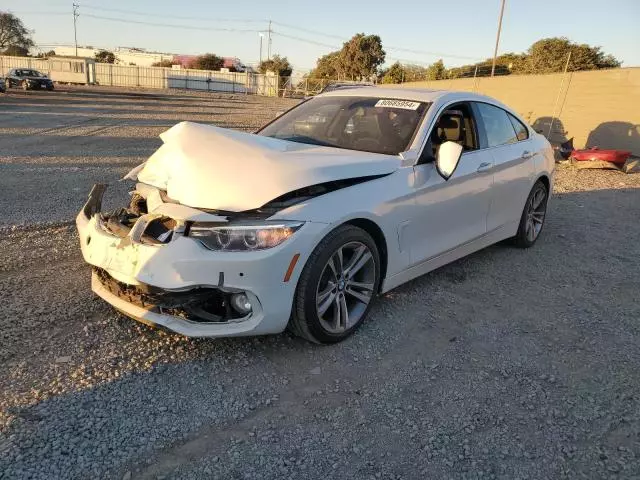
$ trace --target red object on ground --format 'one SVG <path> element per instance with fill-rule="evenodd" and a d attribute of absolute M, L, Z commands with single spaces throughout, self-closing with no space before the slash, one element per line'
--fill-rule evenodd
<path fill-rule="evenodd" d="M 577 161 L 605 161 L 622 165 L 632 153 L 631 151 L 617 150 L 602 150 L 597 147 L 593 147 L 589 149 L 573 150 L 570 156 Z"/>

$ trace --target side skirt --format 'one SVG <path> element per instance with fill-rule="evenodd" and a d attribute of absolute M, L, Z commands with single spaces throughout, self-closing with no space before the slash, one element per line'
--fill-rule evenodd
<path fill-rule="evenodd" d="M 514 236 L 517 231 L 518 225 L 518 221 L 501 227 L 471 241 L 405 270 L 385 279 L 382 286 L 380 293 L 385 293 L 405 283 L 440 267 L 501 241 Z"/>

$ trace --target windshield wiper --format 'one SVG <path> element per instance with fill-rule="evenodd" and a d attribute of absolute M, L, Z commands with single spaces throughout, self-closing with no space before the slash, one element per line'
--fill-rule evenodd
<path fill-rule="evenodd" d="M 294 136 L 292 137 L 276 137 L 286 141 L 290 141 L 298 143 L 308 144 L 327 147 L 340 148 L 339 146 L 310 137 L 306 136 Z"/>

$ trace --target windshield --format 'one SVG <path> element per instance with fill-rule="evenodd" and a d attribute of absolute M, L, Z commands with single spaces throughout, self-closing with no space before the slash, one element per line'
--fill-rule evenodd
<path fill-rule="evenodd" d="M 259 135 L 301 143 L 394 155 L 407 150 L 419 124 L 429 106 L 427 103 L 396 99 L 385 99 L 372 97 L 320 96 L 307 101 L 278 118 L 258 132 Z"/>
<path fill-rule="evenodd" d="M 16 71 L 17 76 L 40 77 L 43 76 L 40 72 L 33 70 L 22 70 L 20 71 Z"/>

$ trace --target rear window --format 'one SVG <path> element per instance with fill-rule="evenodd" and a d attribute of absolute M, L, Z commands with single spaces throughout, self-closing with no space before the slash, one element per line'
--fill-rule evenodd
<path fill-rule="evenodd" d="M 520 141 L 528 139 L 529 135 L 527 127 L 515 117 L 508 113 L 509 118 L 515 130 L 518 141 Z"/>
<path fill-rule="evenodd" d="M 509 119 L 507 112 L 498 107 L 484 103 L 476 103 L 487 135 L 488 146 L 493 147 L 506 144 L 514 143 L 518 141 L 514 128 Z"/>

